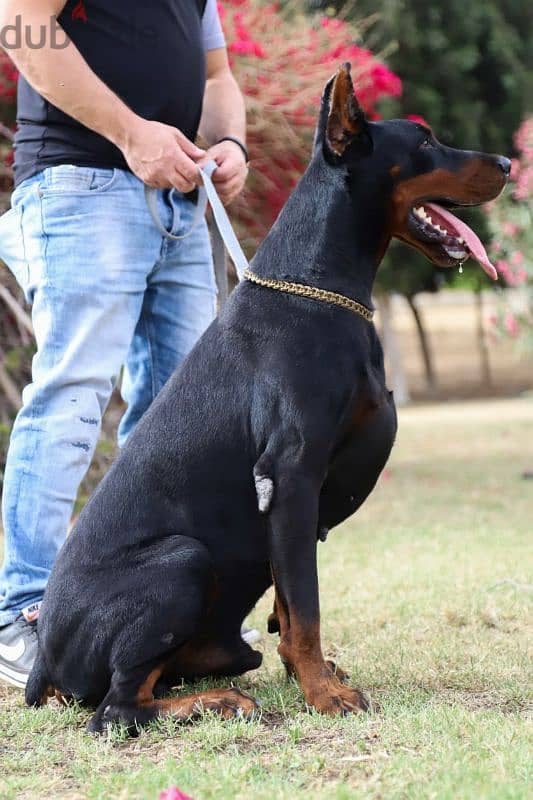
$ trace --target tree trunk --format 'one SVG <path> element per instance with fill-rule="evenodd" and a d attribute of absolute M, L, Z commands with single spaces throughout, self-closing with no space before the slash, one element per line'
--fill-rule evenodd
<path fill-rule="evenodd" d="M 403 364 L 399 341 L 393 326 L 393 319 L 390 296 L 384 292 L 375 297 L 380 316 L 381 331 L 383 346 L 390 368 L 390 378 L 395 399 L 396 405 L 401 406 L 407 405 L 410 401 L 410 397 L 407 379 Z"/>
<path fill-rule="evenodd" d="M 428 337 L 424 325 L 422 315 L 415 301 L 414 296 L 406 296 L 406 299 L 412 312 L 415 321 L 425 370 L 426 384 L 427 390 L 433 395 L 437 389 L 437 380 L 435 371 L 433 365 L 433 359 Z"/>
<path fill-rule="evenodd" d="M 0 390 L 4 395 L 14 411 L 18 412 L 22 404 L 21 396 L 15 383 L 5 368 L 4 363 L 5 359 L 3 350 L 0 348 Z"/>
<path fill-rule="evenodd" d="M 486 387 L 492 386 L 492 376 L 489 351 L 485 332 L 483 315 L 484 309 L 483 294 L 481 290 L 475 292 L 477 316 L 476 324 L 477 332 L 477 339 L 480 358 L 480 368 L 482 385 Z"/>

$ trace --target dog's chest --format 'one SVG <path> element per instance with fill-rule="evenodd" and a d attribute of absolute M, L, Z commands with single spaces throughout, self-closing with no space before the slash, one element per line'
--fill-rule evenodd
<path fill-rule="evenodd" d="M 351 403 L 347 411 L 343 433 L 345 437 L 357 436 L 370 425 L 385 411 L 389 410 L 393 404 L 392 395 L 387 389 L 381 374 L 369 370 L 362 381 L 358 385 Z"/>

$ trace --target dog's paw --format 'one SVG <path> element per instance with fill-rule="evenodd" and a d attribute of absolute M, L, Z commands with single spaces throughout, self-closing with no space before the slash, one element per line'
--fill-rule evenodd
<path fill-rule="evenodd" d="M 309 706 L 321 713 L 330 716 L 346 716 L 350 714 L 370 711 L 370 702 L 367 696 L 359 690 L 345 685 L 336 677 L 331 678 L 324 681 L 306 693 L 306 700 Z"/>
<path fill-rule="evenodd" d="M 224 690 L 207 692 L 200 694 L 195 698 L 191 698 L 192 702 L 190 707 L 189 718 L 194 719 L 202 715 L 208 711 L 212 712 L 227 720 L 236 718 L 251 719 L 256 716 L 259 712 L 260 707 L 258 701 L 246 693 L 236 688 L 232 688 Z"/>

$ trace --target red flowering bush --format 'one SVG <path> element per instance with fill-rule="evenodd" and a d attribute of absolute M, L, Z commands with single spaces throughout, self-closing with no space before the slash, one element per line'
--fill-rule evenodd
<path fill-rule="evenodd" d="M 344 21 L 321 16 L 311 17 L 294 9 L 297 3 L 291 4 L 290 12 L 283 12 L 274 4 L 266 4 L 257 0 L 226 0 L 218 5 L 226 35 L 232 68 L 246 99 L 248 115 L 248 138 L 252 167 L 247 189 L 232 208 L 241 239 L 251 253 L 268 231 L 308 162 L 322 88 L 341 63 L 347 61 L 352 62 L 352 73 L 359 100 L 370 118 L 377 118 L 376 104 L 386 96 L 400 96 L 402 88 L 400 79 L 358 42 L 356 31 Z"/>
<path fill-rule="evenodd" d="M 492 321 L 500 333 L 521 338 L 533 349 L 533 147 L 533 116 L 524 121 L 515 135 L 514 140 L 517 156 L 512 162 L 511 183 L 502 198 L 489 205 L 489 224 L 494 237 L 491 247 L 493 259 L 500 276 L 508 287 L 522 287 L 528 285 L 530 289 L 529 300 L 525 300 L 517 314 L 505 301 L 499 313 Z"/>
<path fill-rule="evenodd" d="M 18 77 L 18 73 L 16 68 L 8 57 L 4 51 L 0 51 L 0 103 L 4 102 L 13 103 L 16 95 L 16 82 Z"/>
<path fill-rule="evenodd" d="M 18 76 L 18 72 L 6 54 L 0 50 L 0 214 L 9 204 L 9 196 L 12 186 L 12 168 L 13 154 L 11 144 L 15 115 L 16 84 Z"/>

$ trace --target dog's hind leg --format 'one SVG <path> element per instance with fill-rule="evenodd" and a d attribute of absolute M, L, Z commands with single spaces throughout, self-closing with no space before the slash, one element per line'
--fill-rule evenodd
<path fill-rule="evenodd" d="M 214 712 L 226 719 L 237 717 L 250 718 L 259 708 L 255 700 L 245 693 L 235 688 L 209 690 L 166 699 L 154 699 L 154 688 L 165 667 L 162 665 L 151 670 L 140 685 L 138 680 L 130 678 L 123 680 L 119 675 L 114 681 L 109 693 L 95 713 L 88 727 L 89 732 L 100 733 L 112 723 L 123 724 L 131 735 L 136 735 L 140 727 L 159 717 L 170 716 L 180 722 L 189 722 L 199 717 L 206 711 Z"/>
<path fill-rule="evenodd" d="M 28 679 L 25 691 L 25 697 L 27 705 L 35 707 L 40 707 L 47 704 L 48 700 L 54 693 L 42 653 L 39 647 L 35 661 Z"/>
<path fill-rule="evenodd" d="M 112 722 L 123 723 L 132 734 L 140 726 L 159 716 L 171 715 L 182 721 L 197 716 L 203 708 L 216 711 L 225 717 L 249 714 L 255 707 L 254 701 L 233 690 L 221 690 L 166 700 L 154 700 L 153 691 L 167 664 L 178 650 L 195 638 L 205 620 L 214 589 L 214 576 L 211 558 L 205 546 L 196 540 L 182 536 L 167 536 L 144 547 L 135 560 L 127 564 L 128 603 L 113 609 L 114 615 L 125 619 L 112 645 L 110 667 L 112 675 L 109 688 L 89 724 L 89 732 L 100 733 Z M 109 588 L 116 598 L 116 585 Z"/>

